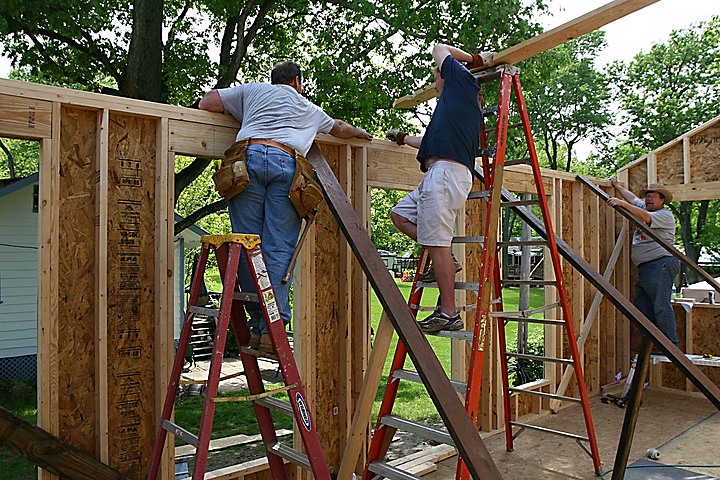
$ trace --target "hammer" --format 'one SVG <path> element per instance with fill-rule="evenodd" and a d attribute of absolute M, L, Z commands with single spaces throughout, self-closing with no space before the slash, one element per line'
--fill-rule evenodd
<path fill-rule="evenodd" d="M 304 218 L 305 222 L 302 232 L 298 241 L 296 245 L 295 250 L 291 258 L 289 266 L 281 282 L 284 285 L 288 283 L 296 261 L 308 231 L 312 223 L 314 222 L 317 209 L 313 209 L 312 211 L 307 213 Z"/>

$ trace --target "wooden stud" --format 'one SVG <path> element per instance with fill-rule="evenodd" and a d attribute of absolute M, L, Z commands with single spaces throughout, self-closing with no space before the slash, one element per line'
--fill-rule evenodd
<path fill-rule="evenodd" d="M 32 140 L 39 140 L 51 137 L 51 129 L 53 102 L 7 95 L 0 95 L 0 129 L 2 136 Z"/>

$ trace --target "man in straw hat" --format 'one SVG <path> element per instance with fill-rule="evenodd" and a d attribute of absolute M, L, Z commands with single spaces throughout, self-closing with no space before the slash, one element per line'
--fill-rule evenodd
<path fill-rule="evenodd" d="M 673 283 L 680 269 L 680 262 L 657 242 L 649 237 L 641 229 L 636 229 L 633 238 L 631 259 L 638 267 L 638 277 L 634 302 L 638 309 L 656 325 L 674 344 L 678 345 L 676 330 L 676 321 L 671 302 Z M 619 184 L 613 177 L 611 183 L 626 201 L 613 197 L 609 198 L 607 203 L 624 209 L 649 226 L 658 237 L 671 245 L 675 242 L 676 223 L 673 214 L 663 206 L 672 200 L 672 193 L 659 183 L 652 184 L 640 191 L 641 199 Z"/>

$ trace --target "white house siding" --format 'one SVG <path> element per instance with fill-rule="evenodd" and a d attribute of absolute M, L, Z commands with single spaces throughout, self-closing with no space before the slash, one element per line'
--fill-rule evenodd
<path fill-rule="evenodd" d="M 38 214 L 32 212 L 33 198 L 33 188 L 29 186 L 8 194 L 0 200 L 0 301 L 0 358 L 16 357 L 37 354 L 37 305 L 38 283 Z"/>

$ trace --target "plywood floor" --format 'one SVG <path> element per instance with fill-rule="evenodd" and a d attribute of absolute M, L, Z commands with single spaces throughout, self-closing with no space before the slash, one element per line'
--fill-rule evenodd
<path fill-rule="evenodd" d="M 644 456 L 649 448 L 657 449 L 662 453 L 658 461 L 665 464 L 692 465 L 718 465 L 718 468 L 683 468 L 714 477 L 720 477 L 720 413 L 707 399 L 647 389 L 644 394 L 630 456 L 630 463 Z M 589 480 L 600 478 L 594 474 L 591 459 L 573 440 L 545 433 L 527 430 L 516 438 L 513 452 L 506 452 L 504 433 L 496 434 L 486 438 L 485 442 L 504 479 L 531 479 L 554 480 L 578 479 Z M 625 411 L 612 404 L 603 404 L 598 396 L 590 401 L 602 463 L 602 473 L 612 469 Z M 546 427 L 583 433 L 584 426 L 579 405 L 561 410 L 558 414 L 545 416 L 532 423 Z M 438 464 L 438 470 L 423 477 L 427 480 L 442 480 L 455 479 L 456 456 Z M 610 478 L 612 474 L 608 473 L 603 478 Z"/>

